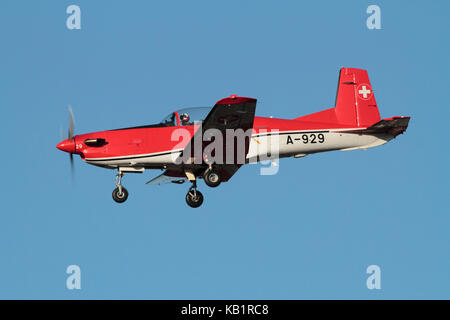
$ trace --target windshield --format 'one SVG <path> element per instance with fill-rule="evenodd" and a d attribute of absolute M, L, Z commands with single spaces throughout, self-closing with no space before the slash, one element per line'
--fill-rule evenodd
<path fill-rule="evenodd" d="M 187 108 L 181 109 L 177 111 L 180 118 L 181 125 L 185 126 L 186 125 L 194 125 L 194 123 L 203 121 L 209 113 L 211 109 L 211 107 L 195 107 L 191 108 Z"/>
<path fill-rule="evenodd" d="M 168 126 L 176 126 L 176 120 L 175 113 L 171 113 L 163 119 L 160 123 L 161 125 Z"/>

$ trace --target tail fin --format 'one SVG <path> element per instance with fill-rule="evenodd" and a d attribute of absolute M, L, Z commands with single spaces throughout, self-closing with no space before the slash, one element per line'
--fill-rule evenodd
<path fill-rule="evenodd" d="M 377 105 L 367 71 L 362 69 L 348 68 L 341 68 L 338 85 L 335 107 L 335 113 L 338 123 L 349 125 L 354 125 L 358 127 L 364 127 L 372 125 L 381 120 Z"/>
<path fill-rule="evenodd" d="M 351 68 L 341 68 L 339 78 L 336 97 L 335 107 L 308 115 L 297 118 L 293 120 L 312 121 L 337 124 L 359 127 L 367 127 L 372 125 L 381 120 L 380 116 L 368 75 L 366 70 Z"/>

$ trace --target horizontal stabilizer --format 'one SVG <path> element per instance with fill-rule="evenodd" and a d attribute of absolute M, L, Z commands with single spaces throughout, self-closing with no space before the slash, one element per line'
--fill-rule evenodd
<path fill-rule="evenodd" d="M 360 129 L 348 131 L 344 132 L 350 133 L 377 134 L 381 134 L 383 133 L 393 135 L 394 137 L 405 132 L 407 128 L 409 123 L 410 117 L 406 116 L 402 117 L 398 116 L 394 117 L 381 120 L 374 124 L 364 129 Z"/>
<path fill-rule="evenodd" d="M 367 133 L 387 133 L 396 136 L 403 133 L 407 128 L 409 123 L 410 117 L 391 117 L 393 118 L 384 119 L 367 128 L 365 131 Z"/>

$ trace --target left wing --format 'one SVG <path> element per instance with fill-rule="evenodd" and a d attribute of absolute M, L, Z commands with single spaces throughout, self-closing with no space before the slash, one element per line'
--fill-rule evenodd
<path fill-rule="evenodd" d="M 146 184 L 153 185 L 159 185 L 163 184 L 172 183 L 180 184 L 184 183 L 187 179 L 182 171 L 165 170 L 161 175 L 160 175 L 154 178 L 147 182 L 146 183 Z"/>

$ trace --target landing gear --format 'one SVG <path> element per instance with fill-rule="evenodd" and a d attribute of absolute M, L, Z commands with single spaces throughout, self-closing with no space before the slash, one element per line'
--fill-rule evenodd
<path fill-rule="evenodd" d="M 201 192 L 197 190 L 196 182 L 194 179 L 193 183 L 192 187 L 191 187 L 186 195 L 186 202 L 190 207 L 195 208 L 200 207 L 203 202 L 203 196 Z"/>
<path fill-rule="evenodd" d="M 126 201 L 128 197 L 128 192 L 126 188 L 122 186 L 121 181 L 122 181 L 123 173 L 119 171 L 115 178 L 115 183 L 117 187 L 113 190 L 112 194 L 113 200 L 117 202 L 118 203 L 122 203 Z"/>
<path fill-rule="evenodd" d="M 122 189 L 121 192 L 119 188 L 115 188 L 112 193 L 112 196 L 115 202 L 116 201 L 118 203 L 122 203 L 126 201 L 128 197 L 128 192 L 126 188 L 124 187 L 120 188 Z"/>
<path fill-rule="evenodd" d="M 206 170 L 203 176 L 203 178 L 206 184 L 210 187 L 215 187 L 219 186 L 221 182 L 221 178 L 220 175 L 213 169 L 211 168 Z"/>

